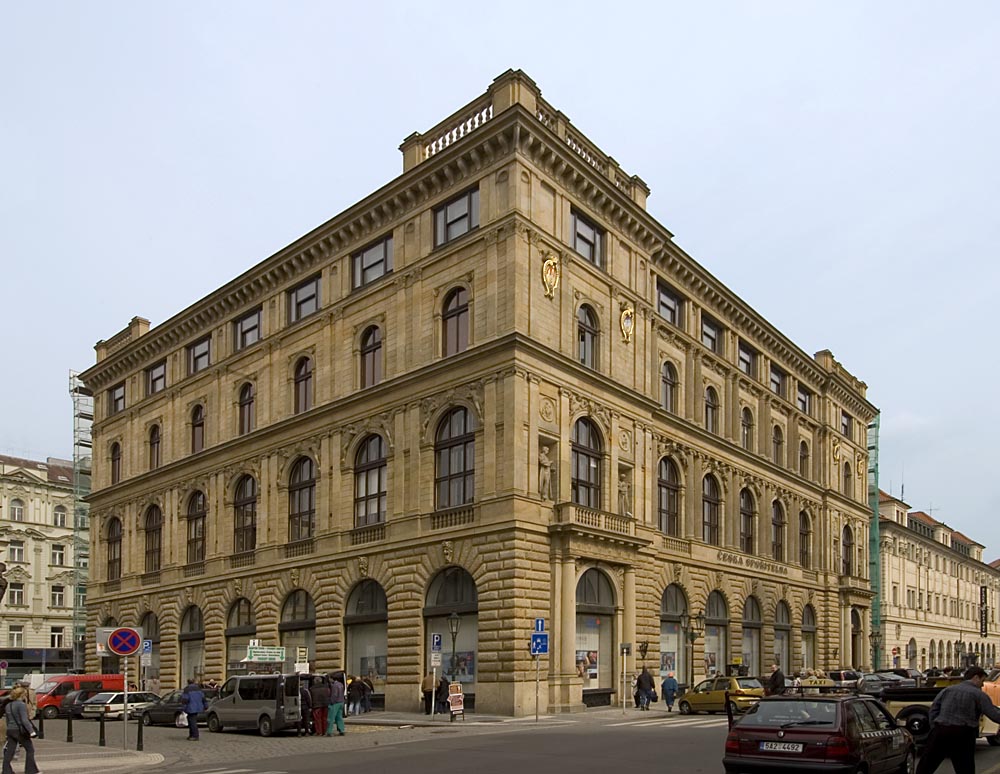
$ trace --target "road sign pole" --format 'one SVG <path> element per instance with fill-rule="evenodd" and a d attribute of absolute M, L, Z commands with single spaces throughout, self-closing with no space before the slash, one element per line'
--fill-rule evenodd
<path fill-rule="evenodd" d="M 538 722 L 539 718 L 539 700 L 540 666 L 540 658 L 537 654 L 535 657 L 536 669 L 535 713 L 535 721 Z"/>
<path fill-rule="evenodd" d="M 432 690 L 431 705 L 432 710 L 431 712 L 432 720 L 434 716 L 436 711 L 436 699 L 437 685 L 436 670 L 436 666 L 432 668 L 432 673 L 434 681 L 434 686 Z"/>
<path fill-rule="evenodd" d="M 128 747 L 127 740 L 128 700 L 128 667 L 129 657 L 124 655 L 124 700 L 123 723 L 123 750 L 127 751 Z"/>

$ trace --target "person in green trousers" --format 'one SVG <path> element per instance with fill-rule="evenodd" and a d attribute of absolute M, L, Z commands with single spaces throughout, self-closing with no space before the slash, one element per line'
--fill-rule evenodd
<path fill-rule="evenodd" d="M 331 689 L 326 736 L 332 736 L 335 724 L 339 735 L 345 735 L 344 713 L 345 691 L 344 682 L 335 676 L 331 683 Z"/>

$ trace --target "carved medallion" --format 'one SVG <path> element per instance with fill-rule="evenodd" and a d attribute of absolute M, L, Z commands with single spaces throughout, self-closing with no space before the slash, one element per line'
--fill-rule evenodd
<path fill-rule="evenodd" d="M 629 343 L 635 327 L 634 310 L 631 306 L 625 306 L 622 310 L 620 318 L 620 326 L 625 342 Z"/>
<path fill-rule="evenodd" d="M 622 451 L 628 452 L 631 448 L 631 435 L 628 430 L 620 430 L 619 439 L 619 445 Z"/>
<path fill-rule="evenodd" d="M 558 286 L 561 274 L 558 255 L 548 252 L 542 265 L 541 274 L 546 298 L 553 298 L 555 290 Z"/>
<path fill-rule="evenodd" d="M 552 422 L 555 418 L 555 409 L 553 401 L 549 398 L 543 398 L 540 403 L 539 408 L 539 415 L 545 422 Z"/>

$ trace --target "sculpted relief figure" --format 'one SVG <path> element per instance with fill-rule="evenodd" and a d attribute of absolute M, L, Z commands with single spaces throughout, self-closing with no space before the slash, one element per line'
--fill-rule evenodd
<path fill-rule="evenodd" d="M 552 500 L 551 491 L 551 471 L 553 463 L 550 457 L 550 451 L 551 447 L 545 446 L 541 448 L 539 456 L 539 476 L 538 493 L 541 498 L 545 500 Z"/>
<path fill-rule="evenodd" d="M 619 478 L 618 491 L 619 514 L 623 516 L 632 516 L 630 490 L 630 486 L 625 473 L 621 473 Z"/>

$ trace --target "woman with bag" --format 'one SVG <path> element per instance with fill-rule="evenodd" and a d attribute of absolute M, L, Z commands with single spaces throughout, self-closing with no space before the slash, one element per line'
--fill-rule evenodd
<path fill-rule="evenodd" d="M 27 696 L 27 690 L 22 686 L 17 686 L 11 691 L 9 696 L 10 700 L 4 710 L 4 716 L 7 725 L 6 734 L 6 744 L 4 748 L 2 774 L 14 774 L 11 762 L 18 745 L 23 746 L 26 752 L 25 774 L 40 774 L 35 759 L 34 747 L 32 740 L 37 733 L 29 717 L 25 700 Z"/>

